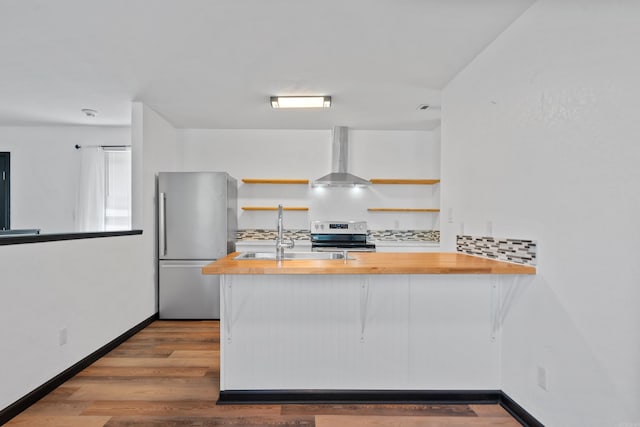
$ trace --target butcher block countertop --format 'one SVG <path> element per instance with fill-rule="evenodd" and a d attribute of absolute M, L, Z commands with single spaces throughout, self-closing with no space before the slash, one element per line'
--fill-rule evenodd
<path fill-rule="evenodd" d="M 459 253 L 416 253 L 350 252 L 348 257 L 355 258 L 346 261 L 342 260 L 286 260 L 282 261 L 266 260 L 233 260 L 239 253 L 235 252 L 202 268 L 203 274 L 223 274 L 230 275 L 239 274 L 259 275 L 264 274 L 273 275 L 282 274 L 286 275 L 343 274 L 519 274 L 531 275 L 536 273 L 535 267 L 498 261 Z"/>

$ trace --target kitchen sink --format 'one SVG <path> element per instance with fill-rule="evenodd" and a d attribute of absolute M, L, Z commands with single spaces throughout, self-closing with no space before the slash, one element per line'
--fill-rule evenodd
<path fill-rule="evenodd" d="M 345 253 L 337 252 L 285 252 L 283 256 L 283 260 L 345 260 Z M 243 252 L 234 258 L 234 260 L 276 260 L 276 252 Z M 347 256 L 346 260 L 355 259 Z"/>

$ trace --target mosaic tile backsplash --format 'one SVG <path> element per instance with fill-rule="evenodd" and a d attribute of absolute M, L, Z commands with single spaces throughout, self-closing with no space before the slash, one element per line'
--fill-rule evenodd
<path fill-rule="evenodd" d="M 430 242 L 439 242 L 440 238 L 440 234 L 439 230 L 368 230 L 368 237 L 370 240 L 381 241 L 387 241 Z M 263 240 L 275 240 L 277 236 L 277 231 L 269 229 L 244 229 L 237 232 L 237 241 Z M 288 239 L 299 240 L 310 240 L 309 230 L 304 229 L 302 230 L 284 230 L 284 237 Z"/>
<path fill-rule="evenodd" d="M 382 241 L 399 241 L 422 242 L 440 242 L 440 230 L 369 230 L 368 234 L 371 240 Z"/>
<path fill-rule="evenodd" d="M 536 253 L 537 251 L 537 242 L 532 240 L 506 239 L 498 239 L 491 237 L 484 237 L 464 236 L 458 235 L 456 241 L 457 251 L 468 254 L 482 256 L 490 258 L 522 264 L 535 266 L 537 261 Z"/>
<path fill-rule="evenodd" d="M 250 240 L 275 240 L 277 237 L 277 230 L 263 229 L 245 229 L 237 231 L 237 241 Z M 296 240 L 310 240 L 309 230 L 305 229 L 299 230 L 291 229 L 283 231 L 284 238 Z"/>

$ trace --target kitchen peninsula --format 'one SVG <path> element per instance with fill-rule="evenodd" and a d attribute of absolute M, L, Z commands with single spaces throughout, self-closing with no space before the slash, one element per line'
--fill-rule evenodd
<path fill-rule="evenodd" d="M 266 391 L 353 390 L 489 390 L 498 388 L 500 327 L 509 307 L 536 272 L 535 267 L 504 262 L 458 253 L 359 253 L 349 253 L 349 260 L 235 260 L 236 252 L 203 268 L 203 274 L 221 274 L 221 401 L 233 401 L 237 393 L 262 394 Z"/>

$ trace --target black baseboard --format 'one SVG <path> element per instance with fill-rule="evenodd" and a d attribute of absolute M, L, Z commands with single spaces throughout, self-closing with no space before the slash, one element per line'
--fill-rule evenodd
<path fill-rule="evenodd" d="M 294 404 L 348 403 L 415 403 L 427 401 L 434 404 L 473 403 L 491 403 L 496 404 L 500 402 L 501 391 L 496 390 L 367 390 L 229 390 L 220 392 L 218 404 Z"/>
<path fill-rule="evenodd" d="M 158 314 L 156 313 L 143 321 L 89 355 L 48 381 L 10 405 L 0 411 L 0 425 L 4 424 L 32 405 L 62 384 L 99 359 L 158 318 Z"/>
<path fill-rule="evenodd" d="M 536 419 L 522 407 L 518 404 L 505 393 L 501 392 L 502 396 L 501 397 L 500 405 L 525 427 L 544 427 L 544 425 Z"/>
<path fill-rule="evenodd" d="M 499 404 L 525 427 L 545 427 L 537 420 L 501 390 L 226 390 L 220 392 L 218 404 L 222 405 L 231 404 L 326 404 L 355 403 L 370 404 L 374 403 L 383 404 L 480 404 Z"/>

